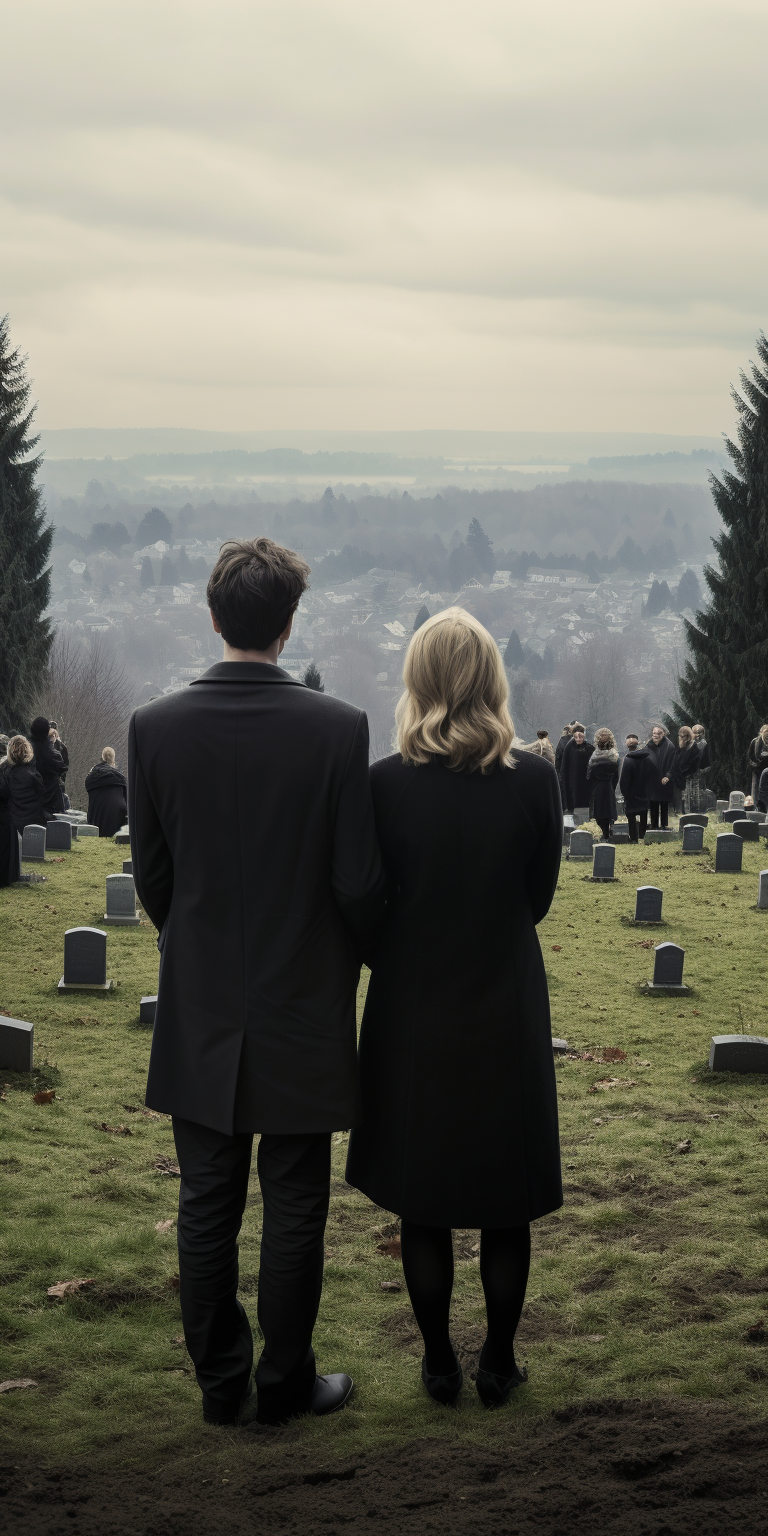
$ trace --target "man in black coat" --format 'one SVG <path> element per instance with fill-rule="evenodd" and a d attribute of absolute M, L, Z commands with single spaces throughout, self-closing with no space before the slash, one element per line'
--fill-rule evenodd
<path fill-rule="evenodd" d="M 311 1340 L 320 1299 L 330 1179 L 330 1135 L 357 1123 L 360 1113 L 354 1014 L 360 954 L 383 906 L 383 887 L 369 785 L 367 719 L 359 710 L 300 684 L 276 665 L 310 571 L 302 558 L 264 538 L 225 543 L 208 584 L 213 627 L 224 639 L 224 659 L 184 690 L 141 707 L 130 721 L 129 798 L 133 870 L 139 899 L 159 930 L 160 978 L 146 1104 L 172 1115 L 181 1179 L 178 1227 L 180 1294 L 185 1337 L 203 1394 L 203 1417 L 218 1424 L 241 1421 L 251 1379 L 252 1341 L 249 1322 L 237 1296 L 237 1237 L 246 1200 L 253 1134 L 261 1132 L 257 1163 L 264 1207 L 257 1313 L 265 1344 L 256 1371 L 259 1419 L 273 1423 L 306 1411 L 325 1413 L 344 1405 L 353 1386 L 348 1375 L 316 1376 Z"/>
<path fill-rule="evenodd" d="M 630 843 L 636 843 L 645 838 L 649 805 L 649 783 L 652 771 L 648 749 L 640 747 L 638 736 L 630 733 L 626 738 L 626 752 L 622 763 L 619 786 L 625 803 Z"/>
<path fill-rule="evenodd" d="M 65 810 L 62 786 L 62 775 L 66 768 L 56 740 L 57 733 L 52 729 L 47 717 L 38 716 L 32 722 L 30 728 L 30 738 L 34 753 L 35 766 L 43 781 L 43 794 L 44 808 L 49 820 L 54 814 Z"/>
<path fill-rule="evenodd" d="M 562 800 L 565 811 L 571 813 L 577 808 L 589 806 L 591 792 L 587 777 L 589 761 L 594 750 L 594 744 L 586 740 L 584 727 L 578 722 L 574 722 L 571 738 L 564 748 L 561 764 Z"/>

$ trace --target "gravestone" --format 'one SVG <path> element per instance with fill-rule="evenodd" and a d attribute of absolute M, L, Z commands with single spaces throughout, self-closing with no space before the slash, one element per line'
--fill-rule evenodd
<path fill-rule="evenodd" d="M 135 886 L 132 874 L 123 873 L 106 876 L 106 912 L 103 919 L 106 925 L 125 926 L 137 926 L 141 922 L 136 910 Z"/>
<path fill-rule="evenodd" d="M 647 885 L 636 889 L 636 905 L 634 922 L 639 923 L 660 923 L 662 919 L 662 909 L 663 893 L 662 889 Z"/>
<path fill-rule="evenodd" d="M 713 811 L 717 809 L 717 799 L 715 793 L 709 789 L 704 790 L 704 797 L 706 810 Z"/>
<path fill-rule="evenodd" d="M 107 937 L 106 932 L 100 929 L 85 926 L 65 931 L 64 974 L 58 985 L 59 992 L 74 991 L 111 991 L 113 984 L 106 976 L 106 959 Z"/>
<path fill-rule="evenodd" d="M 567 849 L 571 833 L 575 828 L 575 823 L 571 814 L 567 813 L 563 817 L 563 846 Z"/>
<path fill-rule="evenodd" d="M 721 799 L 716 800 L 716 807 L 715 807 L 718 812 L 722 812 L 728 809 L 729 804 L 727 800 Z"/>
<path fill-rule="evenodd" d="M 30 1023 L 0 1015 L 0 1068 L 20 1072 L 31 1072 L 33 1067 L 34 1026 Z"/>
<path fill-rule="evenodd" d="M 691 825 L 705 828 L 708 826 L 709 818 L 705 813 L 684 813 L 679 818 L 679 830 Z"/>
<path fill-rule="evenodd" d="M 566 1054 L 569 1048 L 567 1040 L 552 1037 L 552 1048 L 555 1055 L 562 1055 Z"/>
<path fill-rule="evenodd" d="M 618 819 L 611 825 L 611 840 L 613 844 L 629 842 L 629 829 L 627 820 L 625 818 Z"/>
<path fill-rule="evenodd" d="M 130 843 L 130 835 L 128 826 L 126 823 L 114 836 L 114 840 L 117 845 L 125 845 Z"/>
<path fill-rule="evenodd" d="M 590 819 L 588 806 L 583 806 L 581 807 L 576 807 L 573 812 L 575 823 L 577 827 Z"/>
<path fill-rule="evenodd" d="M 76 837 L 78 841 L 93 837 L 99 838 L 99 827 L 85 822 L 79 822 L 75 829 L 76 833 Z"/>
<path fill-rule="evenodd" d="M 729 798 L 729 809 L 734 809 L 736 808 L 743 809 L 746 798 L 744 792 L 738 791 L 731 791 Z"/>
<path fill-rule="evenodd" d="M 768 1074 L 768 1038 L 748 1035 L 720 1035 L 712 1037 L 708 1068 L 713 1071 L 755 1073 Z"/>
<path fill-rule="evenodd" d="M 23 828 L 22 839 L 21 857 L 23 862 L 45 862 L 46 837 L 47 831 L 46 827 L 31 824 Z"/>
<path fill-rule="evenodd" d="M 140 1010 L 139 1019 L 141 1023 L 154 1024 L 156 1011 L 157 995 L 142 997 L 140 1001 Z"/>
<path fill-rule="evenodd" d="M 725 873 L 742 872 L 743 841 L 741 837 L 731 832 L 718 834 L 716 840 L 715 871 Z"/>
<path fill-rule="evenodd" d="M 759 879 L 758 895 L 757 906 L 759 910 L 768 910 L 768 870 L 764 870 L 760 872 Z"/>
<path fill-rule="evenodd" d="M 703 848 L 704 828 L 698 824 L 689 824 L 683 830 L 682 854 L 687 855 L 701 853 Z"/>
<path fill-rule="evenodd" d="M 595 845 L 593 855 L 593 866 L 592 879 L 598 881 L 615 881 L 615 847 L 608 843 Z"/>
<path fill-rule="evenodd" d="M 571 833 L 569 841 L 567 858 L 571 860 L 588 860 L 592 858 L 593 838 L 591 832 L 575 830 Z"/>
<path fill-rule="evenodd" d="M 735 809 L 731 808 L 722 812 L 720 816 L 720 822 L 732 824 L 738 820 L 745 820 L 745 814 L 742 808 Z"/>
<path fill-rule="evenodd" d="M 122 868 L 124 874 L 128 874 L 132 875 L 132 859 L 123 860 L 123 864 Z"/>
<path fill-rule="evenodd" d="M 758 824 L 752 820 L 744 819 L 732 822 L 732 832 L 740 837 L 745 841 L 758 842 L 760 834 Z"/>
<path fill-rule="evenodd" d="M 47 850 L 56 851 L 71 851 L 72 843 L 72 825 L 65 821 L 50 821 L 46 828 L 46 839 L 45 846 Z"/>
<path fill-rule="evenodd" d="M 654 947 L 654 971 L 653 980 L 648 986 L 648 990 L 666 995 L 686 995 L 691 989 L 682 980 L 685 952 L 683 948 L 671 942 L 666 942 Z"/>
<path fill-rule="evenodd" d="M 665 829 L 650 829 L 645 831 L 644 840 L 645 844 L 663 843 L 677 841 L 678 837 L 677 830 L 670 828 Z"/>
<path fill-rule="evenodd" d="M 757 809 L 745 810 L 744 818 L 759 824 L 765 820 L 765 813 Z"/>

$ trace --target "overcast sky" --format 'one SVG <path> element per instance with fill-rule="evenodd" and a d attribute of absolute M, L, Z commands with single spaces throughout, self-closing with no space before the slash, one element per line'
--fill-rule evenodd
<path fill-rule="evenodd" d="M 28 352 L 43 426 L 117 426 L 590 429 L 717 433 L 733 426 L 728 390 L 768 318 L 767 113 L 768 3 L 759 0 L 341 0 L 0 0 L 4 61 L 0 113 L 0 308 L 11 312 L 14 339 Z"/>

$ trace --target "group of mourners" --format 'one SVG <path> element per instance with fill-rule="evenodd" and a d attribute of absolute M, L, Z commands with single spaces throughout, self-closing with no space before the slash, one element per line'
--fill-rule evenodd
<path fill-rule="evenodd" d="M 61 739 L 56 722 L 39 715 L 31 723 L 28 735 L 0 736 L 0 887 L 10 885 L 20 877 L 20 838 L 27 825 L 43 826 L 71 808 L 65 785 L 70 764 L 68 748 Z M 104 747 L 100 762 L 89 772 L 84 786 L 88 794 L 88 822 L 99 827 L 100 836 L 112 836 L 127 822 L 127 779 L 116 765 L 114 748 Z"/>

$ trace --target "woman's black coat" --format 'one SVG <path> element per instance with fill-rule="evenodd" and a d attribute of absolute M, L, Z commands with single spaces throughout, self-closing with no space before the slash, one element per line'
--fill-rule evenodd
<path fill-rule="evenodd" d="M 619 774 L 618 753 L 614 748 L 612 752 L 595 752 L 590 759 L 587 770 L 587 776 L 591 790 L 590 815 L 599 822 L 614 821 L 617 815 L 615 792 Z"/>
<path fill-rule="evenodd" d="M 0 801 L 7 805 L 12 822 L 17 833 L 21 833 L 27 825 L 45 826 L 50 817 L 46 813 L 44 806 L 44 787 L 42 778 L 33 762 L 22 764 L 6 763 L 0 771 Z"/>
<path fill-rule="evenodd" d="M 676 787 L 680 789 L 684 788 L 687 781 L 701 769 L 701 755 L 695 742 L 685 747 L 676 749 L 673 767 L 673 780 Z"/>
<path fill-rule="evenodd" d="M 485 774 L 453 771 L 435 759 L 423 766 L 405 766 L 398 754 L 378 762 L 370 769 L 374 808 L 387 885 L 387 909 L 382 935 L 374 956 L 359 1045 L 364 1122 L 352 1132 L 346 1178 L 379 1205 L 415 1222 L 452 1227 L 506 1227 L 527 1223 L 562 1204 L 556 1091 L 547 982 L 535 926 L 548 911 L 557 882 L 562 840 L 562 813 L 556 773 L 548 762 L 520 750 L 514 767 Z"/>
<path fill-rule="evenodd" d="M 652 739 L 646 744 L 650 765 L 648 794 L 650 801 L 661 802 L 671 802 L 674 797 L 675 786 L 674 779 L 674 768 L 677 750 L 666 735 L 656 747 Z M 667 777 L 667 784 L 662 783 L 663 777 Z"/>
<path fill-rule="evenodd" d="M 100 836 L 113 836 L 128 820 L 127 799 L 127 781 L 125 775 L 118 769 L 105 763 L 96 765 L 89 773 L 85 781 L 85 787 L 88 794 L 88 823 L 99 826 Z"/>
<path fill-rule="evenodd" d="M 594 744 L 586 740 L 580 746 L 572 739 L 566 746 L 563 753 L 561 764 L 562 799 L 565 810 L 571 812 L 578 807 L 587 807 L 590 802 L 590 787 L 587 777 L 589 761 L 594 749 Z"/>
<path fill-rule="evenodd" d="M 625 802 L 625 810 L 628 814 L 637 815 L 649 809 L 649 786 L 651 770 L 648 748 L 639 748 L 632 751 L 628 751 L 623 760 L 620 776 L 620 790 Z"/>
<path fill-rule="evenodd" d="M 64 763 L 58 748 L 48 739 L 35 738 L 32 742 L 34 753 L 34 765 L 42 778 L 44 807 L 49 814 L 48 819 L 56 812 L 61 812 L 65 809 L 62 788 L 61 775 L 64 771 Z"/>

